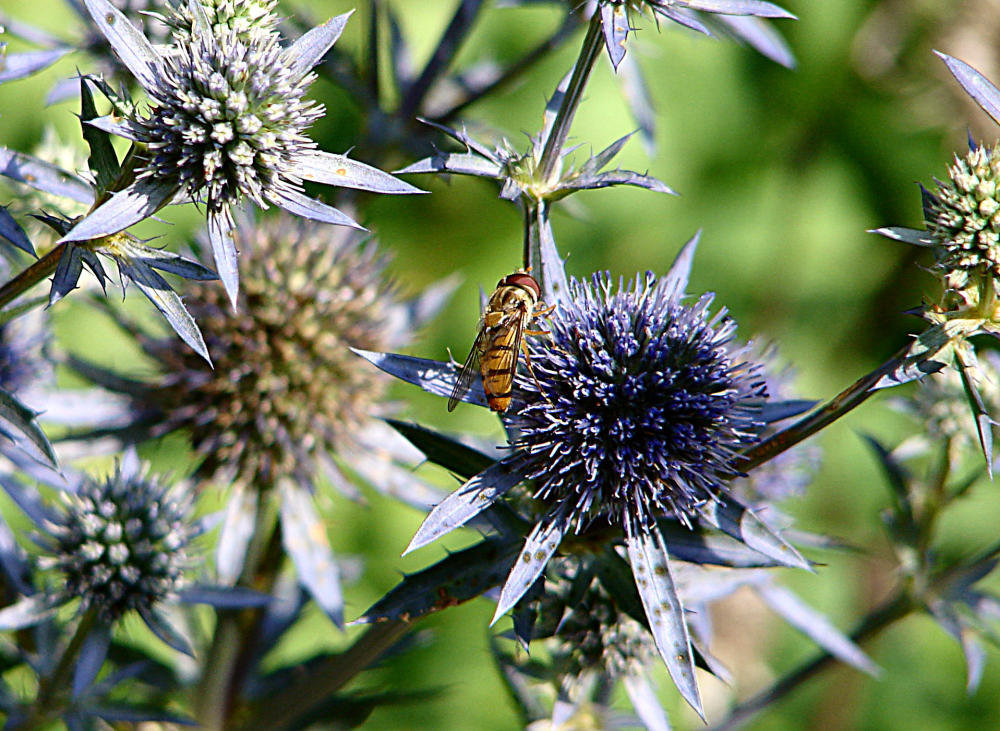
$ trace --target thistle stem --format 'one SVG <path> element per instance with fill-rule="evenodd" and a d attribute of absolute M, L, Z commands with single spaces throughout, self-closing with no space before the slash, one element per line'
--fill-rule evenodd
<path fill-rule="evenodd" d="M 594 64 L 600 53 L 602 45 L 602 30 L 600 12 L 595 12 L 590 21 L 586 35 L 568 85 L 543 148 L 538 164 L 539 177 L 541 181 L 547 182 L 553 174 L 558 163 L 574 117 L 583 96 L 583 92 Z"/>
<path fill-rule="evenodd" d="M 747 471 L 768 461 L 834 422 L 861 404 L 876 392 L 875 386 L 883 376 L 889 374 L 904 362 L 910 346 L 905 346 L 880 367 L 861 378 L 833 398 L 820 408 L 807 415 L 792 425 L 757 444 L 745 452 L 738 466 L 742 471 Z"/>
<path fill-rule="evenodd" d="M 540 287 L 544 299 L 550 304 L 554 304 L 564 297 L 568 286 L 565 271 L 557 250 L 549 219 L 548 204 L 543 200 L 526 203 L 522 208 L 524 216 L 524 234 L 523 267 L 532 272 Z"/>
<path fill-rule="evenodd" d="M 56 270 L 58 263 L 67 244 L 59 244 L 46 254 L 38 259 L 16 276 L 0 287 L 0 308 L 4 307 L 21 295 L 50 275 Z"/>
<path fill-rule="evenodd" d="M 71 638 L 51 675 L 40 679 L 38 693 L 27 718 L 20 727 L 26 729 L 45 728 L 50 720 L 58 717 L 63 709 L 63 704 L 57 701 L 57 696 L 61 693 L 65 693 L 71 685 L 74 664 L 85 641 L 97 622 L 97 610 L 89 609 L 82 616 Z"/>
<path fill-rule="evenodd" d="M 204 668 L 197 707 L 197 717 L 201 726 L 207 729 L 224 729 L 232 727 L 232 719 L 239 709 L 240 694 L 256 648 L 264 612 L 262 608 L 219 611 L 211 647 Z M 251 588 L 262 593 L 271 593 L 283 558 L 281 532 L 276 513 L 267 497 L 267 491 L 260 490 L 254 532 L 243 571 L 236 585 Z"/>
<path fill-rule="evenodd" d="M 804 683 L 839 661 L 826 651 L 814 658 L 775 683 L 768 689 L 735 706 L 727 719 L 717 726 L 712 727 L 711 731 L 721 731 L 738 728 L 750 721 L 757 713 L 788 695 Z M 917 607 L 904 592 L 869 613 L 859 624 L 850 637 L 855 643 L 859 644 L 875 636 L 888 627 L 912 612 Z"/>
<path fill-rule="evenodd" d="M 238 727 L 245 730 L 256 729 L 277 729 L 297 727 L 296 721 L 313 708 L 341 688 L 380 657 L 410 630 L 411 623 L 400 620 L 390 620 L 373 624 L 343 653 L 326 661 L 299 682 L 268 698 L 265 704 L 255 706 L 247 717 L 253 719 Z"/>

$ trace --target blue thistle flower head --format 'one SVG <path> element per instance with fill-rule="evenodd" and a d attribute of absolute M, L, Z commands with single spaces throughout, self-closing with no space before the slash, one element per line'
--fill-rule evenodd
<path fill-rule="evenodd" d="M 740 473 L 741 454 L 758 442 L 767 423 L 801 412 L 801 406 L 768 403 L 765 376 L 746 350 L 732 342 L 737 328 L 724 309 L 712 313 L 713 294 L 691 300 L 684 295 L 698 239 L 696 235 L 682 250 L 666 276 L 645 275 L 615 287 L 606 273 L 552 289 L 552 281 L 562 273 L 561 262 L 542 267 L 541 290 L 552 293 L 557 301 L 546 335 L 528 335 L 525 373 L 515 377 L 512 406 L 502 417 L 509 434 L 510 454 L 475 473 L 430 512 L 406 549 L 412 551 L 463 525 L 507 498 L 488 520 L 500 532 L 499 542 L 517 542 L 516 557 L 500 592 L 494 621 L 519 605 L 542 578 L 554 555 L 607 553 L 618 575 L 626 559 L 650 632 L 674 682 L 691 707 L 702 713 L 684 604 L 670 571 L 670 558 L 723 565 L 809 567 L 808 561 L 745 506 L 731 483 Z M 460 376 L 455 365 L 394 354 L 354 351 L 380 368 L 438 395 L 450 396 Z M 724 533 L 730 547 L 750 560 L 734 563 L 710 551 L 688 552 L 682 543 L 691 539 L 688 529 Z M 533 524 L 526 537 L 509 527 L 503 511 L 513 507 Z M 468 389 L 462 399 L 487 406 L 484 390 Z M 481 577 L 488 586 L 502 561 L 494 558 Z M 614 592 L 629 591 L 619 582 Z"/>
<path fill-rule="evenodd" d="M 103 622 L 110 624 L 132 609 L 147 616 L 159 602 L 177 600 L 189 562 L 187 548 L 195 533 L 189 499 L 170 489 L 158 479 L 145 474 L 133 458 L 124 465 L 117 464 L 114 472 L 102 480 L 85 479 L 76 493 L 62 493 L 66 512 L 47 526 L 45 542 L 50 544 L 50 554 L 40 559 L 40 565 L 58 576 L 55 605 L 80 597 L 81 610 L 95 609 Z"/>
<path fill-rule="evenodd" d="M 511 445 L 524 458 L 524 475 L 536 482 L 536 498 L 560 510 L 580 529 L 599 516 L 619 525 L 628 517 L 644 528 L 666 513 L 686 522 L 702 504 L 719 497 L 727 480 L 735 476 L 733 456 L 755 441 L 761 427 L 758 417 L 765 390 L 762 372 L 728 347 L 737 327 L 723 309 L 712 316 L 710 293 L 687 305 L 669 279 L 648 273 L 616 288 L 607 274 L 595 274 L 589 283 L 571 280 L 569 297 L 550 318 L 551 335 L 528 339 L 533 374 L 518 377 L 516 399 L 526 405 L 506 421 L 517 435 Z"/>

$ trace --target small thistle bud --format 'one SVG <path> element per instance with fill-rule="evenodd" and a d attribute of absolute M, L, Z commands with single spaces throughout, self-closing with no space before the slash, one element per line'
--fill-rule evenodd
<path fill-rule="evenodd" d="M 745 499 L 753 503 L 764 501 L 769 503 L 769 510 L 774 510 L 773 504 L 786 498 L 803 494 L 809 483 L 813 480 L 821 462 L 822 449 L 814 444 L 801 444 L 783 452 L 776 457 L 756 467 L 745 476 L 734 481 L 731 486 Z M 749 356 L 751 361 L 761 364 L 769 402 L 793 401 L 797 396 L 793 385 L 795 373 L 791 367 L 782 363 L 776 347 L 769 345 L 760 346 L 756 341 L 749 345 Z M 782 425 L 769 424 L 760 434 L 760 440 L 767 439 L 779 431 Z"/>
<path fill-rule="evenodd" d="M 956 156 L 954 165 L 950 167 L 948 181 L 939 181 L 937 193 L 928 209 L 927 228 L 933 238 L 938 269 L 942 272 L 946 288 L 961 291 L 985 277 L 995 278 L 1000 276 L 1000 204 L 997 195 L 997 182 L 1000 177 L 1000 160 L 997 156 L 997 147 L 989 148 L 981 145 L 975 147 L 963 158 Z"/>
<path fill-rule="evenodd" d="M 145 339 L 145 350 L 166 367 L 162 386 L 149 393 L 150 405 L 162 413 L 171 428 L 187 428 L 195 450 L 205 458 L 199 473 L 205 477 L 233 478 L 246 485 L 269 487 L 279 478 L 315 473 L 315 457 L 352 446 L 352 433 L 368 420 L 370 407 L 384 392 L 383 380 L 368 369 L 347 347 L 374 348 L 390 340 L 389 312 L 396 303 L 394 290 L 384 275 L 384 262 L 372 244 L 360 245 L 356 234 L 300 220 L 284 215 L 238 228 L 238 244 L 245 257 L 240 310 L 233 312 L 224 293 L 212 286 L 195 286 L 187 302 L 193 315 L 202 325 L 215 368 L 209 372 L 196 352 L 178 348 L 171 339 Z"/>
<path fill-rule="evenodd" d="M 103 481 L 86 479 L 75 494 L 62 493 L 67 512 L 61 521 L 48 527 L 52 553 L 40 560 L 40 566 L 58 575 L 57 593 L 61 595 L 61 603 L 79 597 L 82 610 L 95 609 L 101 622 L 111 623 L 133 609 L 145 615 L 159 602 L 175 600 L 183 584 L 183 573 L 188 565 L 186 548 L 193 535 L 189 501 L 176 497 L 154 477 L 119 466 Z"/>

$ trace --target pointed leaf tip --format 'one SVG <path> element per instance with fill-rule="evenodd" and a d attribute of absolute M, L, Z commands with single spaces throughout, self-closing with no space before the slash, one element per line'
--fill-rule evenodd
<path fill-rule="evenodd" d="M 687 287 L 693 263 L 693 258 L 702 232 L 700 228 L 689 241 L 680 250 L 666 276 L 667 284 L 666 289 L 669 297 L 674 298 L 683 296 Z"/>
<path fill-rule="evenodd" d="M 352 9 L 343 14 L 332 18 L 325 23 L 310 30 L 304 34 L 285 50 L 283 62 L 288 67 L 294 77 L 301 77 L 317 64 L 321 62 L 326 54 L 339 38 L 354 10 Z"/>
<path fill-rule="evenodd" d="M 501 591 L 501 595 L 490 626 L 492 626 L 517 603 L 542 575 L 549 560 L 558 548 L 567 527 L 563 510 L 546 516 L 534 528 L 528 538 Z"/>
<path fill-rule="evenodd" d="M 439 537 L 464 524 L 487 508 L 507 491 L 521 482 L 523 478 L 518 469 L 517 463 L 509 459 L 495 463 L 463 484 L 434 508 L 420 526 L 403 555 L 429 544 Z"/>
<path fill-rule="evenodd" d="M 616 72 L 626 54 L 625 44 L 629 30 L 629 24 L 625 6 L 617 4 L 613 5 L 602 4 L 600 9 L 602 30 L 607 53 Z"/>
<path fill-rule="evenodd" d="M 704 713 L 694 671 L 694 661 L 689 633 L 682 603 L 670 572 L 668 555 L 659 530 L 655 526 L 647 531 L 628 521 L 625 542 L 636 585 L 655 643 L 672 679 L 685 701 L 705 720 Z"/>
<path fill-rule="evenodd" d="M 82 0 L 98 28 L 108 41 L 117 56 L 147 91 L 154 91 L 159 83 L 160 71 L 159 55 L 150 43 L 135 25 L 116 7 L 107 0 Z"/>
<path fill-rule="evenodd" d="M 32 244 L 24 231 L 8 211 L 6 206 L 0 206 L 0 238 L 4 239 L 14 246 L 31 255 L 37 257 Z"/>
<path fill-rule="evenodd" d="M 975 68 L 961 60 L 944 53 L 935 50 L 934 53 L 943 60 L 949 70 L 963 88 L 984 111 L 996 122 L 1000 125 L 1000 90 Z"/>

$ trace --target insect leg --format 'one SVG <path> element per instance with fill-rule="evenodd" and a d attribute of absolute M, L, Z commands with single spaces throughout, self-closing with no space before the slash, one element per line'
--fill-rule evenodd
<path fill-rule="evenodd" d="M 547 403 L 552 404 L 551 400 L 549 399 L 537 378 L 532 365 L 529 351 L 523 339 L 519 346 L 525 357 L 525 362 L 539 392 L 546 401 Z M 533 334 L 529 331 L 524 331 L 529 334 Z"/>

